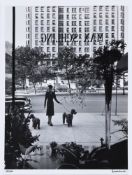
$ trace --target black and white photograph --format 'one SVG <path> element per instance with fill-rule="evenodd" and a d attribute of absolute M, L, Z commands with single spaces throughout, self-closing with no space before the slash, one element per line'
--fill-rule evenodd
<path fill-rule="evenodd" d="M 66 5 L 57 4 L 49 5 L 41 3 L 41 5 L 6 6 L 5 9 L 5 122 L 4 131 L 5 135 L 4 144 L 4 170 L 44 170 L 54 170 L 58 169 L 65 170 L 115 170 L 127 172 L 128 168 L 128 6 L 121 4 L 93 4 L 79 5 L 70 5 L 69 0 Z"/>

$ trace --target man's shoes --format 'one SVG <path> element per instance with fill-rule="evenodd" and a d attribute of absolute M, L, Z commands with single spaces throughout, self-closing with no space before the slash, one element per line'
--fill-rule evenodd
<path fill-rule="evenodd" d="M 48 125 L 50 125 L 50 122 L 48 120 Z"/>

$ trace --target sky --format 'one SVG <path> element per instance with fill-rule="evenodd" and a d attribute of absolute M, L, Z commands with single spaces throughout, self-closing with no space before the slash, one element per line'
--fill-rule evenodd
<path fill-rule="evenodd" d="M 16 47 L 19 46 L 25 46 L 26 44 L 26 15 L 25 13 L 26 7 L 22 6 L 17 6 L 16 9 Z M 5 25 L 6 25 L 5 29 L 6 29 L 5 33 L 5 37 L 6 41 L 8 41 L 12 43 L 12 7 L 6 7 L 5 13 L 6 19 Z"/>

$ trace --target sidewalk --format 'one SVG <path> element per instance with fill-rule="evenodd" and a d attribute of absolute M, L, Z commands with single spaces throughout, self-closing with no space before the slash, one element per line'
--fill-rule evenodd
<path fill-rule="evenodd" d="M 41 145 L 43 148 L 42 152 L 44 153 L 41 157 L 40 153 L 36 154 L 36 153 L 31 156 L 31 157 L 33 161 L 29 162 L 34 168 L 39 169 L 56 169 L 60 164 L 59 160 L 52 160 L 50 157 L 50 142 L 55 141 L 59 144 L 61 144 L 67 142 L 75 142 L 78 144 L 84 145 L 82 146 L 90 151 L 94 148 L 92 147 L 99 146 L 100 146 L 100 139 L 102 136 L 105 140 L 105 116 L 100 114 L 94 113 L 96 114 L 84 113 L 78 113 L 74 116 L 73 123 L 73 127 L 67 127 L 67 125 L 63 125 L 62 122 L 62 114 L 60 113 L 56 113 L 52 120 L 54 125 L 53 127 L 47 125 L 47 117 L 45 113 L 35 113 L 36 117 L 40 118 L 41 123 L 40 130 L 36 129 L 36 130 L 32 128 L 32 121 L 30 124 L 30 128 L 33 135 L 40 135 L 39 140 L 36 144 Z M 118 132 L 112 135 L 111 136 L 111 142 L 112 144 L 118 142 L 123 135 L 121 132 Z M 117 116 L 112 115 L 112 120 L 119 120 L 125 118 L 127 118 L 127 114 L 121 114 Z M 113 125 L 113 122 L 111 122 L 111 132 L 118 130 L 118 127 Z"/>
<path fill-rule="evenodd" d="M 78 113 L 74 116 L 73 123 L 73 127 L 68 127 L 67 125 L 63 125 L 62 122 L 62 114 L 60 113 L 56 113 L 52 120 L 54 126 L 52 127 L 47 124 L 47 117 L 45 113 L 35 113 L 36 117 L 40 118 L 41 124 L 41 128 L 40 130 L 36 130 L 32 128 L 31 123 L 30 124 L 30 128 L 33 135 L 39 135 L 40 133 L 39 142 L 41 144 L 48 144 L 53 141 L 55 141 L 59 143 L 70 142 L 74 142 L 85 145 L 100 145 L 100 139 L 102 136 L 105 140 L 105 116 L 100 114 L 86 113 Z M 111 142 L 113 143 L 118 142 L 121 137 L 122 137 L 122 133 L 118 132 L 117 133 L 112 135 L 111 138 Z M 112 120 L 119 120 L 123 118 L 127 118 L 127 114 L 118 114 L 118 116 L 112 116 Z M 111 124 L 111 132 L 112 132 L 118 129 L 118 127 L 114 125 L 112 121 Z"/>

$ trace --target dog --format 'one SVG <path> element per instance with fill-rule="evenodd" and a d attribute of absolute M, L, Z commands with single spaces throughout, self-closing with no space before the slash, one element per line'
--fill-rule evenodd
<path fill-rule="evenodd" d="M 40 129 L 40 119 L 35 117 L 34 114 L 32 114 L 28 117 L 31 119 L 32 119 L 32 126 L 34 129 L 38 129 L 36 128 Z"/>
<path fill-rule="evenodd" d="M 68 127 L 72 127 L 72 125 L 73 115 L 77 114 L 76 110 L 74 109 L 72 109 L 70 114 L 67 114 L 65 111 L 63 114 L 63 124 L 65 124 L 65 120 L 67 122 L 68 126 Z"/>

